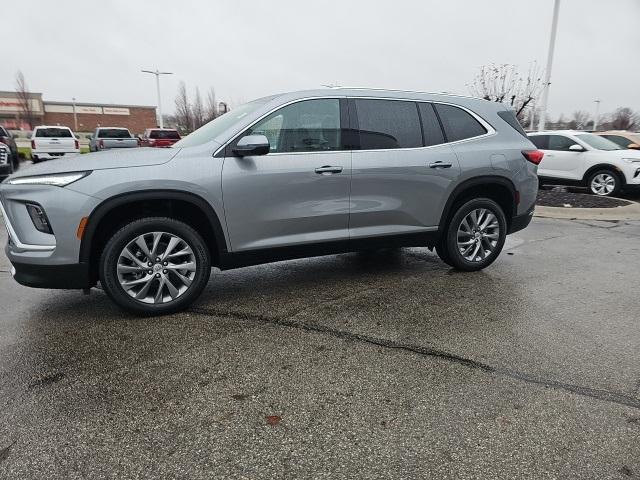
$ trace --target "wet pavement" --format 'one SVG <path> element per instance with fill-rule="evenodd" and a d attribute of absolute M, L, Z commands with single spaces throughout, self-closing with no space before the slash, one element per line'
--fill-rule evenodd
<path fill-rule="evenodd" d="M 86 297 L 77 292 L 34 290 L 18 286 L 11 278 L 5 256 L 0 261 L 0 478 L 453 478 L 640 478 L 640 222 L 576 222 L 536 218 L 528 229 L 509 238 L 507 249 L 491 268 L 474 274 L 453 272 L 425 248 L 330 256 L 214 273 L 200 301 L 184 314 L 148 319 L 136 318 L 118 311 L 98 289 Z"/>

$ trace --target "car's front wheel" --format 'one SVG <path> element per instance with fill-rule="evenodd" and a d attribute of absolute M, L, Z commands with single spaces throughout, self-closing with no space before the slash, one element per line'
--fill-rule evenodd
<path fill-rule="evenodd" d="M 158 315 L 171 313 L 184 309 L 198 297 L 206 285 L 210 274 L 211 263 L 209 251 L 202 237 L 190 226 L 175 219 L 160 217 L 152 217 L 135 220 L 118 230 L 107 243 L 101 256 L 99 273 L 102 286 L 111 299 L 123 309 L 139 315 Z"/>
<path fill-rule="evenodd" d="M 483 269 L 493 263 L 503 248 L 506 237 L 507 224 L 505 215 L 501 207 L 493 200 L 486 198 L 479 198 L 470 200 L 458 206 L 450 220 L 436 249 L 441 259 L 446 263 L 459 270 L 466 271 L 475 271 Z"/>
<path fill-rule="evenodd" d="M 592 193 L 599 196 L 614 196 L 620 191 L 622 184 L 621 180 L 618 174 L 610 170 L 599 170 L 590 175 L 588 182 L 588 186 L 591 192 Z"/>

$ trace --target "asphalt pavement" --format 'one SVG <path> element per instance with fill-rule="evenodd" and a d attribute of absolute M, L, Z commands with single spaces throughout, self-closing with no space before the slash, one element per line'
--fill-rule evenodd
<path fill-rule="evenodd" d="M 325 478 L 449 478 L 453 479 L 640 478 L 640 222 L 571 221 L 536 218 L 528 229 L 510 237 L 504 254 L 486 271 L 471 274 L 452 271 L 427 249 L 407 249 L 320 257 L 222 272 L 215 271 L 200 301 L 185 313 L 159 318 L 137 318 L 119 311 L 98 288 L 87 297 L 76 291 L 30 290 L 12 281 L 6 256 L 0 258 L 0 479 L 139 478 L 235 478 L 258 479 Z"/>

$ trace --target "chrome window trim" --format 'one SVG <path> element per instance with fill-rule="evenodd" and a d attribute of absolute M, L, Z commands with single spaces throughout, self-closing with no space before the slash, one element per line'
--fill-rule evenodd
<path fill-rule="evenodd" d="M 9 236 L 13 244 L 19 249 L 25 251 L 51 251 L 55 250 L 56 246 L 54 245 L 40 245 L 26 244 L 21 242 L 18 237 L 11 223 L 4 207 L 0 200 L 0 213 L 1 213 Z"/>
<path fill-rule="evenodd" d="M 323 151 L 295 152 L 277 152 L 269 153 L 263 156 L 293 155 L 324 154 L 334 153 L 355 152 L 400 151 L 404 151 L 419 150 L 447 145 L 455 145 L 492 136 L 498 132 L 483 118 L 473 111 L 463 106 L 454 103 L 439 101 L 420 100 L 401 98 L 394 98 L 371 96 L 333 96 L 309 97 L 296 99 L 275 107 L 244 128 L 216 150 L 212 155 L 215 156 L 235 140 L 236 140 L 241 133 L 251 128 L 263 119 L 280 109 L 295 103 L 311 100 L 332 99 L 350 99 L 357 100 L 361 99 L 374 100 L 402 101 L 416 103 L 426 103 L 446 105 L 459 108 L 468 113 L 488 131 L 484 134 L 451 142 L 445 142 L 440 144 L 416 147 L 410 147 L 386 149 L 331 150 Z"/>

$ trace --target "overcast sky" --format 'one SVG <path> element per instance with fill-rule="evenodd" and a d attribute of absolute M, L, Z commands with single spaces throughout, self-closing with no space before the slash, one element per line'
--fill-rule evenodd
<path fill-rule="evenodd" d="M 154 78 L 140 73 L 140 68 L 167 70 L 176 74 L 162 79 L 162 99 L 165 113 L 172 111 L 178 82 L 184 79 L 190 92 L 198 85 L 203 93 L 214 85 L 219 99 L 234 104 L 277 92 L 318 87 L 323 84 L 469 93 L 467 88 L 481 64 L 512 63 L 526 71 L 532 61 L 545 65 L 554 0 L 330 0 L 326 1 L 282 0 L 149 1 L 117 0 L 58 2 L 32 1 L 6 11 L 0 32 L 3 53 L 0 63 L 0 90 L 14 90 L 14 72 L 22 70 L 32 91 L 43 92 L 46 100 L 68 101 L 74 96 L 80 101 L 156 105 Z M 551 115 L 579 110 L 594 111 L 594 98 L 602 99 L 601 113 L 626 105 L 640 111 L 640 0 L 562 0 L 549 106 Z"/>

